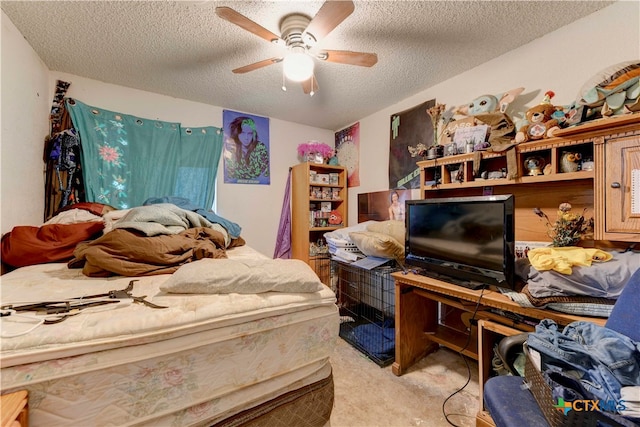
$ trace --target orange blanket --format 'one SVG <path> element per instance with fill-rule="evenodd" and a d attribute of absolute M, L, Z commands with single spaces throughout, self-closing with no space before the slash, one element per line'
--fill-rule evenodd
<path fill-rule="evenodd" d="M 104 227 L 103 222 L 85 222 L 73 224 L 49 224 L 38 227 L 32 226 L 16 226 L 2 237 L 1 246 L 2 262 L 13 267 L 20 267 L 37 264 L 66 261 L 72 258 L 74 249 L 78 243 L 98 236 Z"/>

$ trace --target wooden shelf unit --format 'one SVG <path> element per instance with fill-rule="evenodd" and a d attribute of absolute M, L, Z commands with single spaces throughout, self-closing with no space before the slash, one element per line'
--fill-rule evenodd
<path fill-rule="evenodd" d="M 553 219 L 560 203 L 567 202 L 571 204 L 575 213 L 587 209 L 587 216 L 594 216 L 594 237 L 595 241 L 640 242 L 640 213 L 631 211 L 631 170 L 640 170 L 640 112 L 631 115 L 602 119 L 571 128 L 561 130 L 552 138 L 518 144 L 514 147 L 518 169 L 518 178 L 481 179 L 473 176 L 474 159 L 478 153 L 461 154 L 417 162 L 421 178 L 420 197 L 431 198 L 493 194 L 511 194 L 515 195 L 516 240 L 534 240 L 551 241 L 546 235 L 546 224 L 534 214 L 533 209 L 539 208 Z M 566 152 L 576 152 L 581 154 L 583 159 L 589 157 L 593 159 L 593 169 L 563 173 L 560 166 L 562 155 Z M 507 167 L 506 153 L 480 152 L 480 169 L 497 170 Z M 529 176 L 524 166 L 525 159 L 532 156 L 541 157 L 548 166 L 546 175 Z M 449 172 L 450 167 L 462 165 L 464 182 L 452 182 Z M 440 182 L 432 183 L 439 174 Z"/>
<path fill-rule="evenodd" d="M 292 245 L 292 257 L 307 262 L 321 278 L 325 284 L 329 284 L 327 271 L 330 261 L 328 256 L 310 254 L 310 246 L 320 241 L 324 242 L 323 235 L 327 232 L 339 229 L 346 226 L 348 218 L 348 196 L 346 167 L 307 162 L 295 165 L 291 168 L 292 174 L 291 179 Z M 342 224 L 337 225 L 321 224 L 311 218 L 311 205 L 319 206 L 323 203 L 330 203 L 331 209 L 336 211 L 342 216 Z M 337 174 L 337 182 L 315 182 L 311 180 L 311 174 Z M 332 189 L 337 191 L 337 198 L 328 198 L 318 197 L 313 191 L 314 187 L 327 190 L 332 193 Z"/>

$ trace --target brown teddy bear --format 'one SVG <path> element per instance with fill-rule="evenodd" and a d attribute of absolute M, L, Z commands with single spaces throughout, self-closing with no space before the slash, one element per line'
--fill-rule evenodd
<path fill-rule="evenodd" d="M 519 129 L 515 137 L 515 143 L 552 137 L 555 132 L 560 129 L 558 120 L 552 118 L 553 113 L 558 109 L 550 103 L 550 99 L 554 96 L 553 92 L 550 91 L 545 94 L 545 98 L 542 103 L 531 108 L 526 113 L 526 117 L 528 124 Z"/>

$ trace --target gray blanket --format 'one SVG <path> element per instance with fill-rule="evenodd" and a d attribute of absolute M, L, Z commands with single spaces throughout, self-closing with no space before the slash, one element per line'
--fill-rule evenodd
<path fill-rule="evenodd" d="M 211 227 L 213 224 L 202 216 L 194 212 L 180 208 L 172 204 L 167 203 L 165 204 L 157 204 L 132 208 L 129 212 L 114 224 L 113 228 L 130 229 L 134 229 L 139 231 L 150 237 L 158 235 L 177 234 L 194 227 Z"/>

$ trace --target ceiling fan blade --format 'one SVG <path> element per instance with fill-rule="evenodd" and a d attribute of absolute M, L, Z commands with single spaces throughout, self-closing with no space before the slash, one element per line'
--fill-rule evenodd
<path fill-rule="evenodd" d="M 276 42 L 281 40 L 279 36 L 266 29 L 238 12 L 228 7 L 216 7 L 216 13 L 219 17 L 228 21 L 260 37 L 270 42 Z"/>
<path fill-rule="evenodd" d="M 303 39 L 307 45 L 312 46 L 323 38 L 339 25 L 345 19 L 354 11 L 355 7 L 353 1 L 334 1 L 328 0 L 323 5 L 308 25 L 303 34 Z"/>
<path fill-rule="evenodd" d="M 317 80 L 314 74 L 313 76 L 309 79 L 305 81 L 301 82 L 303 90 L 305 94 L 311 94 L 317 92 L 319 87 L 318 88 Z"/>
<path fill-rule="evenodd" d="M 361 66 L 370 67 L 376 64 L 378 60 L 376 53 L 369 53 L 337 50 L 324 50 L 319 55 L 318 53 L 317 58 L 324 61 L 338 63 Z"/>
<path fill-rule="evenodd" d="M 248 65 L 234 69 L 232 72 L 238 74 L 242 74 L 276 63 L 280 62 L 284 59 L 281 57 L 275 57 L 277 58 L 272 58 L 264 60 Z"/>

